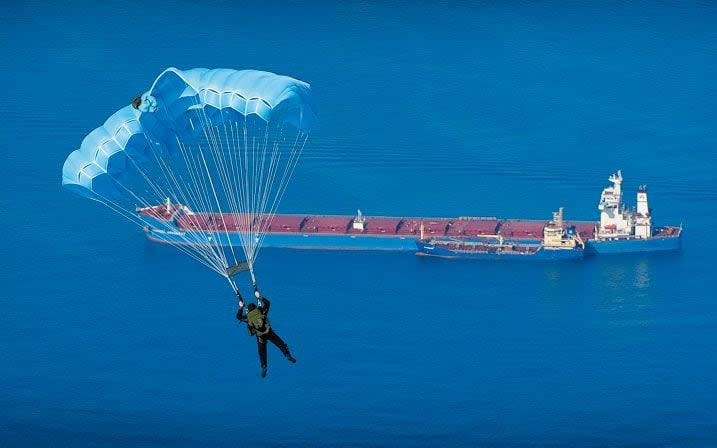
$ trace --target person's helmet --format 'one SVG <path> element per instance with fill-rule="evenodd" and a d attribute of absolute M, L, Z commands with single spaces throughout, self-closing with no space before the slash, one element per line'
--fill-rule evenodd
<path fill-rule="evenodd" d="M 256 304 L 252 303 L 250 303 L 247 308 L 250 313 L 252 311 L 257 308 Z"/>

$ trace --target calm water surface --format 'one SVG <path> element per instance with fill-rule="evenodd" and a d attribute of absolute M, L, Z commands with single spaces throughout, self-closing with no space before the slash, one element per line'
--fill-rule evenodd
<path fill-rule="evenodd" d="M 0 446 L 415 446 L 714 446 L 717 442 L 716 320 L 713 227 L 717 214 L 717 91 L 717 10 L 711 2 L 574 4 L 509 2 L 465 6 L 436 2 L 238 5 L 233 2 L 118 2 L 57 4 L 10 2 L 0 27 L 3 98 L 0 104 L 2 259 L 0 274 Z M 622 168 L 629 204 L 639 183 L 648 183 L 656 223 L 686 226 L 681 254 L 603 258 L 560 264 L 480 263 L 426 259 L 404 254 L 334 253 L 265 250 L 258 261 L 262 290 L 273 299 L 273 324 L 300 360 L 290 366 L 271 348 L 269 378 L 260 379 L 255 344 L 234 319 L 235 303 L 223 279 L 186 257 L 145 242 L 140 231 L 99 205 L 60 189 L 61 163 L 88 132 L 142 91 L 167 66 L 257 68 L 294 76 L 312 83 L 320 109 L 320 122 L 281 211 L 352 214 L 358 207 L 370 215 L 489 216 L 547 218 L 552 210 L 565 205 L 568 218 L 596 219 L 599 194 L 609 174 Z"/>

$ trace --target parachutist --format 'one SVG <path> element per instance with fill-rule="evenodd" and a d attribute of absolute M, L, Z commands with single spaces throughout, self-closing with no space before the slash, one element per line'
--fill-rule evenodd
<path fill-rule="evenodd" d="M 257 289 L 255 295 L 258 305 L 250 302 L 245 310 L 243 299 L 237 290 L 239 301 L 239 309 L 236 315 L 237 319 L 246 323 L 250 335 L 256 337 L 261 370 L 261 376 L 265 377 L 267 373 L 267 342 L 270 341 L 279 348 L 288 361 L 296 364 L 296 360 L 291 354 L 287 345 L 272 329 L 268 316 L 271 303 L 267 298 L 262 296 Z"/>

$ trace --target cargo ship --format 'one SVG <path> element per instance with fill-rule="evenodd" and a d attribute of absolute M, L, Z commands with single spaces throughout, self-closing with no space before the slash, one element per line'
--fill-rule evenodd
<path fill-rule="evenodd" d="M 315 250 L 358 250 L 426 252 L 420 248 L 430 240 L 434 244 L 452 240 L 475 245 L 492 237 L 513 244 L 520 250 L 526 247 L 540 246 L 544 243 L 546 226 L 550 225 L 545 220 L 507 219 L 463 216 L 454 218 L 366 216 L 360 210 L 354 215 L 327 215 L 277 214 L 260 224 L 263 231 L 262 247 Z M 681 245 L 682 228 L 677 226 L 653 227 L 645 185 L 638 189 L 636 211 L 628 210 L 622 202 L 622 175 L 619 171 L 608 178 L 613 185 L 604 189 L 599 203 L 600 221 L 564 221 L 561 214 L 561 225 L 583 241 L 585 255 L 679 250 Z M 185 205 L 172 203 L 169 199 L 163 204 L 137 209 L 137 215 L 143 223 L 147 238 L 152 241 L 177 245 L 201 244 L 207 240 L 226 246 L 241 246 L 241 237 L 246 236 L 245 217 L 237 214 L 194 211 Z M 462 250 L 455 255 L 470 256 L 471 250 Z M 543 250 L 537 251 L 531 257 L 543 252 L 536 260 L 548 254 Z"/>

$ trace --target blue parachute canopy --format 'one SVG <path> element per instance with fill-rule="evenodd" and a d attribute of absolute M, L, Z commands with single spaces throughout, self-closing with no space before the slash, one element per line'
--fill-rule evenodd
<path fill-rule="evenodd" d="M 255 70 L 207 69 L 197 68 L 184 71 L 171 67 L 159 75 L 148 91 L 109 117 L 103 125 L 91 131 L 65 161 L 62 174 L 62 185 L 79 194 L 101 202 L 141 226 L 159 225 L 185 239 L 177 243 L 177 247 L 229 279 L 228 266 L 246 263 L 254 277 L 253 265 L 262 241 L 297 165 L 316 119 L 316 113 L 309 84 L 292 78 Z M 158 213 L 157 205 L 166 203 L 165 212 L 175 211 L 158 225 L 156 220 L 148 223 L 147 216 Z M 238 257 L 229 241 L 230 232 L 238 234 L 245 257 Z"/>
<path fill-rule="evenodd" d="M 211 69 L 196 68 L 183 71 L 175 68 L 168 68 L 156 79 L 149 91 L 142 95 L 142 104 L 136 109 L 130 105 L 121 109 L 107 119 L 104 125 L 90 132 L 83 141 L 79 149 L 70 154 L 63 167 L 62 185 L 73 191 L 91 198 L 113 198 L 119 195 L 117 182 L 121 182 L 123 174 L 129 167 L 128 157 L 134 160 L 142 160 L 153 152 L 171 151 L 176 148 L 177 142 L 199 136 L 207 126 L 216 126 L 229 122 L 241 122 L 254 116 L 268 123 L 292 126 L 296 130 L 308 135 L 315 122 L 316 114 L 309 84 L 289 77 L 255 70 Z"/>

